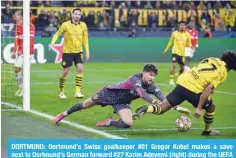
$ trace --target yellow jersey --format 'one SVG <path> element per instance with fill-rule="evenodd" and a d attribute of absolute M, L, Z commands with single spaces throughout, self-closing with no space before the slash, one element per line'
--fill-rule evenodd
<path fill-rule="evenodd" d="M 83 50 L 83 46 L 81 45 L 84 45 L 85 50 L 87 54 L 89 54 L 89 50 L 88 35 L 88 31 L 87 27 L 85 23 L 80 21 L 79 24 L 73 24 L 71 20 L 64 22 L 55 34 L 52 39 L 51 44 L 55 44 L 56 41 L 61 34 L 64 33 L 64 42 L 63 53 L 75 53 L 82 52 Z"/>
<path fill-rule="evenodd" d="M 189 71 L 185 72 L 179 76 L 176 83 L 197 94 L 203 92 L 204 89 L 210 84 L 214 85 L 214 89 L 215 88 L 220 84 L 224 82 L 227 78 L 227 72 L 226 63 L 218 58 L 216 58 L 210 57 L 212 58 L 207 58 L 203 60 L 196 66 L 190 69 Z"/>
<path fill-rule="evenodd" d="M 187 31 L 174 31 L 172 34 L 168 44 L 164 52 L 167 52 L 172 45 L 173 45 L 172 52 L 172 54 L 176 54 L 180 56 L 185 56 L 185 49 L 186 45 L 188 47 L 192 47 L 190 35 Z"/>

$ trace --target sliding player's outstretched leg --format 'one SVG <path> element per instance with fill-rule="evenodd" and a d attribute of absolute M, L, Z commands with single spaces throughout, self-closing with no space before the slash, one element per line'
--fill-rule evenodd
<path fill-rule="evenodd" d="M 164 101 L 159 104 L 154 104 L 147 106 L 148 105 L 144 105 L 136 110 L 134 114 L 133 112 L 133 120 L 135 120 L 146 113 L 151 113 L 159 115 L 164 113 L 170 109 L 171 109 L 171 107 L 166 99 Z"/>
<path fill-rule="evenodd" d="M 133 125 L 132 114 L 132 113 L 130 109 L 130 105 L 128 104 L 117 104 L 112 106 L 117 114 L 121 117 L 120 118 L 119 120 L 115 120 L 111 117 L 110 117 L 103 121 L 97 123 L 96 126 L 99 127 L 105 127 L 114 126 L 120 128 L 129 128 Z"/>
<path fill-rule="evenodd" d="M 82 109 L 87 109 L 93 106 L 94 105 L 96 105 L 91 98 L 91 97 L 89 98 L 83 102 L 78 103 L 73 106 L 69 109 L 57 115 L 53 120 L 53 121 L 56 125 L 58 123 L 67 116 L 77 111 L 84 110 Z"/>
<path fill-rule="evenodd" d="M 147 106 L 148 105 L 144 105 L 137 109 L 133 114 L 133 120 L 135 120 L 146 113 L 151 113 L 155 114 L 160 115 L 171 109 L 175 110 L 181 113 L 183 113 L 187 115 L 191 115 L 191 112 L 187 109 L 179 106 L 175 106 L 173 109 L 172 107 L 166 98 L 164 101 L 159 104 L 154 104 Z"/>
<path fill-rule="evenodd" d="M 170 107 L 167 103 L 169 102 L 165 99 L 162 103 L 158 104 L 154 104 L 147 106 L 148 105 L 144 105 L 139 108 L 134 112 L 136 113 L 133 113 L 133 120 L 135 120 L 146 113 L 151 113 L 159 115 L 164 113 L 170 109 L 171 109 L 171 105 Z"/>

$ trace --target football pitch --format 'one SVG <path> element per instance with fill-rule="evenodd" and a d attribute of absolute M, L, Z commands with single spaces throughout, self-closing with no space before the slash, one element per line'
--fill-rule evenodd
<path fill-rule="evenodd" d="M 46 119 L 37 115 L 36 113 L 27 113 L 21 110 L 15 110 L 5 105 L 2 105 L 2 132 L 5 138 L 96 138 L 109 138 L 106 134 L 123 138 L 132 138 L 165 139 L 172 138 L 170 139 L 180 138 L 184 139 L 213 138 L 236 138 L 236 87 L 235 81 L 236 77 L 236 72 L 229 72 L 227 81 L 218 87 L 213 95 L 213 99 L 216 106 L 216 113 L 213 126 L 214 129 L 220 129 L 221 136 L 211 137 L 204 137 L 200 135 L 204 126 L 203 117 L 197 118 L 190 116 L 192 124 L 192 129 L 188 132 L 178 132 L 175 127 L 175 121 L 181 114 L 175 111 L 170 111 L 162 115 L 147 114 L 135 121 L 133 126 L 129 129 L 120 129 L 115 127 L 103 128 L 99 128 L 94 125 L 98 122 L 111 116 L 117 119 L 120 117 L 113 113 L 112 106 L 102 107 L 98 106 L 90 109 L 75 113 L 65 119 L 67 122 L 54 125 L 50 122 L 51 117 L 69 108 L 76 103 L 82 101 L 102 88 L 107 85 L 123 81 L 133 74 L 141 72 L 143 67 L 144 63 L 86 63 L 82 88 L 82 91 L 85 96 L 83 100 L 74 98 L 75 86 L 75 68 L 72 67 L 66 82 L 65 91 L 68 99 L 59 99 L 58 94 L 58 78 L 62 69 L 59 64 L 34 64 L 31 68 L 31 109 L 44 115 L 51 116 Z M 13 95 L 17 89 L 13 74 L 12 80 L 4 80 L 2 87 L 2 102 L 9 104 L 22 106 L 22 99 Z M 156 83 L 165 95 L 172 91 L 173 87 L 168 85 L 170 63 L 158 63 L 159 73 L 155 80 Z M 141 98 L 132 102 L 132 111 L 146 103 Z M 181 105 L 191 110 L 194 114 L 194 108 L 187 101 Z M 2 68 L 2 77 L 4 72 Z M 15 72 L 6 72 L 9 74 Z"/>

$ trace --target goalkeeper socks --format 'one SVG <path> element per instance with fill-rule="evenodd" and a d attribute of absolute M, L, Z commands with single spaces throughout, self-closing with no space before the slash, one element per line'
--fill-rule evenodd
<path fill-rule="evenodd" d="M 76 80 L 76 92 L 80 92 L 81 90 L 82 82 L 83 78 L 83 74 L 77 74 L 76 77 L 75 82 Z"/>
<path fill-rule="evenodd" d="M 60 92 L 63 92 L 64 94 L 64 90 L 66 78 L 67 77 L 63 78 L 62 75 L 59 79 L 59 86 Z"/>
<path fill-rule="evenodd" d="M 83 102 L 79 102 L 81 103 L 78 103 L 72 107 L 68 110 L 67 111 L 67 115 L 68 115 L 74 112 L 84 109 L 83 104 Z M 65 113 L 64 116 L 66 116 Z"/>
<path fill-rule="evenodd" d="M 204 116 L 205 127 L 204 131 L 209 131 L 212 123 L 213 123 L 214 119 L 214 116 L 215 112 L 210 113 L 206 112 L 205 111 Z"/>
<path fill-rule="evenodd" d="M 147 112 L 149 113 L 160 114 L 161 112 L 161 107 L 158 105 L 149 105 L 148 108 Z"/>
<path fill-rule="evenodd" d="M 131 126 L 127 124 L 121 119 L 117 121 L 112 120 L 110 123 L 110 126 L 115 126 L 121 128 L 130 128 Z"/>

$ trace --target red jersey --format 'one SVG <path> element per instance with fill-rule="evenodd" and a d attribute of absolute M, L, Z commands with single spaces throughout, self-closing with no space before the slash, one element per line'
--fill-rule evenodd
<path fill-rule="evenodd" d="M 196 29 L 192 29 L 186 28 L 186 31 L 190 34 L 191 40 L 192 47 L 193 45 L 195 47 L 197 44 L 198 46 L 198 31 Z"/>
<path fill-rule="evenodd" d="M 15 31 L 15 38 L 14 49 L 14 53 L 18 52 L 19 55 L 23 54 L 23 24 L 21 20 L 16 26 Z M 35 27 L 31 22 L 30 24 L 30 55 L 33 55 L 34 53 L 34 41 L 35 31 Z"/>

